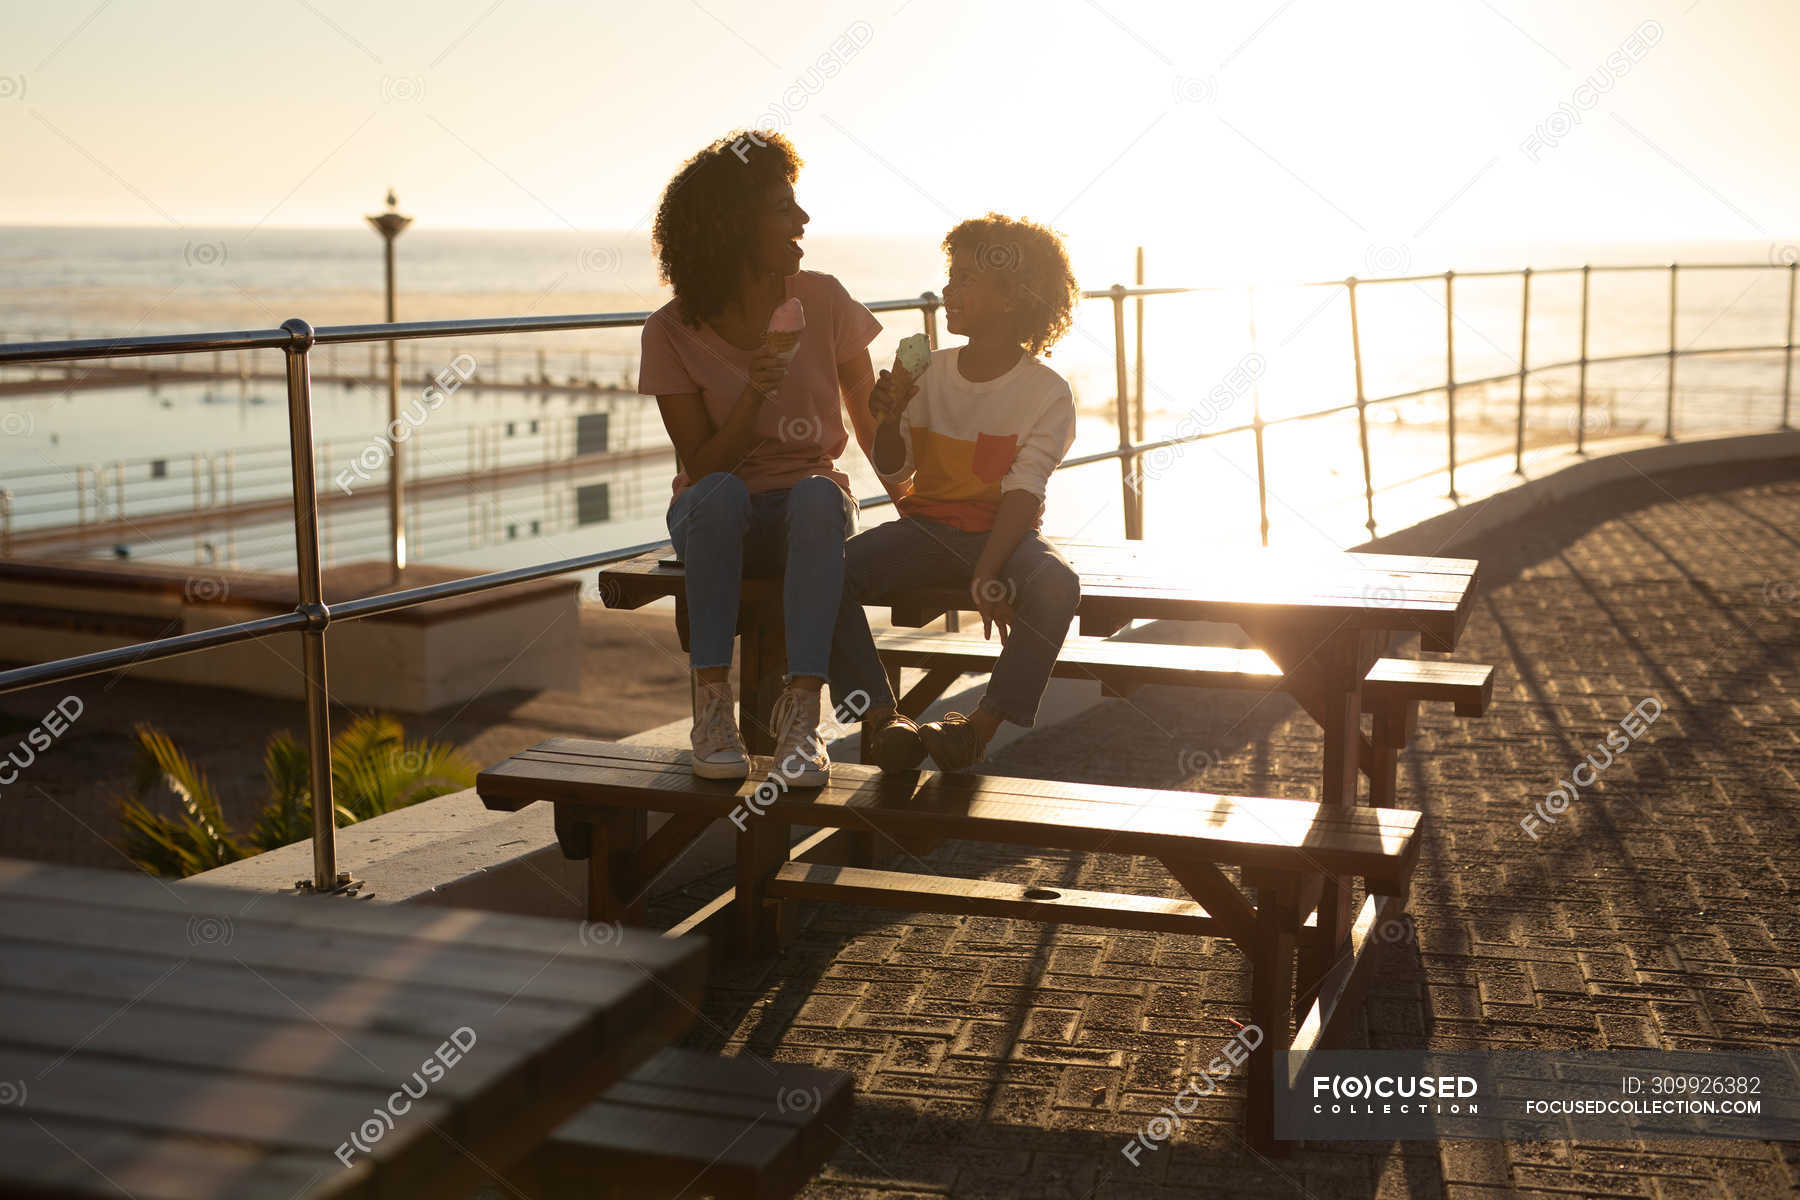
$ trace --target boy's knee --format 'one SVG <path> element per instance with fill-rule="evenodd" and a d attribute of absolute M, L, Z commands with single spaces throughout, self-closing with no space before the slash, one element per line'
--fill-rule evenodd
<path fill-rule="evenodd" d="M 1052 612 L 1074 614 L 1079 604 L 1081 589 L 1079 574 L 1061 558 L 1047 560 L 1033 578 L 1028 586 L 1031 591 L 1040 597 L 1044 606 Z"/>

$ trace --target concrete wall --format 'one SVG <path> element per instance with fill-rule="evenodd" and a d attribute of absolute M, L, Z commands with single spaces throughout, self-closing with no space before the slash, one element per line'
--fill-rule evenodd
<path fill-rule="evenodd" d="M 330 687 L 334 700 L 354 707 L 419 713 L 499 689 L 580 690 L 579 584 L 571 580 L 563 589 L 498 593 L 495 604 L 402 621 L 373 618 L 333 624 L 326 632 Z M 73 615 L 89 613 L 156 619 L 162 632 L 125 632 L 82 627 L 76 615 L 70 629 L 0 620 L 0 661 L 43 662 L 124 646 L 153 637 L 204 630 L 271 616 L 268 606 L 216 601 L 192 602 L 179 595 L 106 591 L 88 586 L 8 581 L 0 589 L 0 602 Z M 299 636 L 278 636 L 135 666 L 131 671 L 143 678 L 237 689 L 259 695 L 297 699 L 303 697 Z"/>

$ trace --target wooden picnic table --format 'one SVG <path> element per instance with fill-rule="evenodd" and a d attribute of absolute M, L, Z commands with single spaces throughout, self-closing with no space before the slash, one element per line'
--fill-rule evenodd
<path fill-rule="evenodd" d="M 1284 673 L 1283 686 L 1322 727 L 1324 762 L 1319 801 L 1328 808 L 1347 808 L 1356 804 L 1359 765 L 1374 759 L 1375 750 L 1361 730 L 1363 680 L 1395 634 L 1418 634 L 1424 650 L 1453 651 L 1474 606 L 1478 564 L 1475 560 L 1359 552 L 1217 551 L 1201 542 L 1052 540 L 1081 577 L 1080 634 L 1110 636 L 1137 618 L 1235 623 Z M 774 748 L 771 715 L 785 666 L 780 579 L 746 579 L 740 609 L 740 724 L 751 752 L 768 754 Z M 676 598 L 678 632 L 687 645 L 684 571 L 667 550 L 610 565 L 599 572 L 599 594 L 609 607 L 634 609 L 662 597 Z M 890 608 L 895 626 L 922 626 L 946 613 L 971 609 L 970 597 L 956 589 L 909 589 L 869 599 Z M 1340 942 L 1349 932 L 1349 881 L 1341 878 L 1320 903 L 1319 927 Z"/>
<path fill-rule="evenodd" d="M 572 1115 L 682 1031 L 699 1009 L 706 947 L 628 930 L 446 908 L 382 905 L 343 896 L 277 896 L 0 858 L 0 1193 L 76 1197 L 374 1197 L 458 1195 L 499 1179 Z"/>
<path fill-rule="evenodd" d="M 1081 577 L 1080 633 L 1107 636 L 1137 618 L 1222 622 L 1239 625 L 1286 674 L 1289 687 L 1326 732 L 1326 761 L 1322 800 L 1347 803 L 1355 794 L 1361 682 L 1394 633 L 1417 633 L 1427 651 L 1452 651 L 1473 608 L 1478 564 L 1473 560 L 1366 553 L 1202 552 L 1174 543 L 1053 540 Z M 746 579 L 740 613 L 740 724 L 752 753 L 773 750 L 772 709 L 786 661 L 778 579 Z M 677 630 L 687 646 L 685 571 L 665 551 L 609 565 L 599 575 L 599 593 L 608 607 L 633 609 L 667 596 L 677 600 Z M 909 589 L 873 599 L 890 609 L 896 626 L 922 626 L 946 613 L 969 608 L 969 596 L 955 589 Z"/>

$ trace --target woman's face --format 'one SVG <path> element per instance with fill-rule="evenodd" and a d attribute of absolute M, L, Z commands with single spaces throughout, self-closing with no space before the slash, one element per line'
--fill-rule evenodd
<path fill-rule="evenodd" d="M 768 189 L 764 196 L 758 230 L 755 260 L 763 271 L 783 277 L 793 275 L 799 270 L 803 252 L 799 243 L 810 217 L 797 203 L 792 185 L 784 181 Z"/>

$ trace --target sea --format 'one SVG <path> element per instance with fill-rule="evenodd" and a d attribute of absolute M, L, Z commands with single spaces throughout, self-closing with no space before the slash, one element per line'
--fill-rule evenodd
<path fill-rule="evenodd" d="M 1523 389 L 1529 447 L 1570 442 L 1579 421 L 1591 443 L 1662 432 L 1669 418 L 1669 345 L 1678 346 L 1673 427 L 1677 434 L 1774 428 L 1780 422 L 1785 354 L 1768 350 L 1790 340 L 1793 246 L 1759 243 L 1544 244 L 1421 251 L 1382 245 L 1263 270 L 1223 269 L 1196 243 L 1143 248 L 1147 284 L 1200 290 L 1125 303 L 1119 325 L 1110 298 L 1089 299 L 1047 361 L 1070 381 L 1080 416 L 1074 457 L 1119 445 L 1116 333 L 1124 329 L 1127 410 L 1148 439 L 1209 432 L 1209 439 L 1148 454 L 1138 479 L 1149 536 L 1234 544 L 1268 544 L 1353 544 L 1366 537 L 1356 360 L 1345 277 L 1358 276 L 1356 321 L 1369 435 L 1369 473 L 1379 496 L 1444 469 L 1450 448 L 1445 386 L 1454 366 L 1457 460 L 1464 465 L 1514 449 L 1522 333 L 1532 368 L 1581 357 L 1581 275 L 1545 269 L 1630 264 L 1664 269 L 1591 273 L 1587 349 L 1589 366 L 1585 417 L 1578 416 L 1576 368 L 1534 370 Z M 79 553 L 216 566 L 292 569 L 292 527 L 282 515 L 230 516 L 229 506 L 288 496 L 288 425 L 279 351 L 123 362 L 164 372 L 158 379 L 90 364 L 0 367 L 0 539 L 89 522 Z M 411 479 L 464 479 L 457 487 L 419 488 L 408 505 L 412 560 L 494 570 L 660 538 L 674 465 L 652 401 L 635 393 L 638 334 L 628 330 L 415 341 L 399 346 L 404 409 L 437 377 L 458 385 L 408 441 Z M 369 229 L 0 228 L 0 342 L 269 328 L 297 316 L 319 327 L 383 319 L 381 242 Z M 645 233 L 438 230 L 416 226 L 396 242 L 399 320 L 651 311 L 667 300 Z M 314 351 L 314 429 L 320 491 L 362 501 L 327 506 L 322 519 L 327 563 L 385 557 L 385 351 L 336 345 Z M 806 238 L 806 268 L 832 273 L 863 301 L 911 298 L 942 287 L 944 260 L 935 237 L 820 235 Z M 1059 472 L 1046 505 L 1045 530 L 1067 536 L 1120 537 L 1128 491 L 1112 460 Z M 1072 244 L 1071 255 L 1084 288 L 1135 282 L 1132 246 Z M 579 449 L 619 452 L 619 463 L 576 474 L 526 470 Z M 1512 270 L 1532 266 L 1529 328 L 1523 328 L 1519 275 L 1381 282 L 1383 276 Z M 880 364 L 923 317 L 888 313 L 873 351 Z M 853 444 L 845 462 L 860 496 L 881 491 Z M 141 530 L 134 521 L 186 512 L 190 522 Z M 1223 432 L 1261 417 L 1264 434 Z M 1672 298 L 1669 262 L 1683 265 Z"/>

